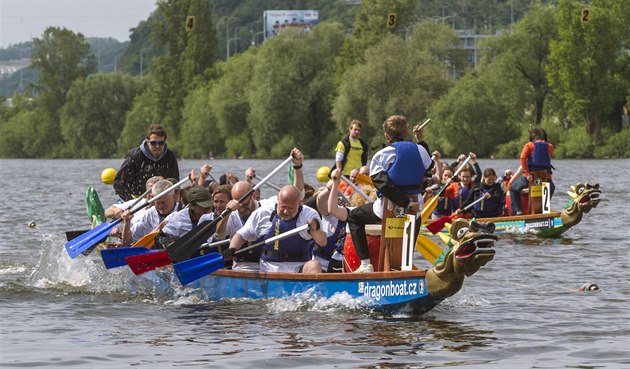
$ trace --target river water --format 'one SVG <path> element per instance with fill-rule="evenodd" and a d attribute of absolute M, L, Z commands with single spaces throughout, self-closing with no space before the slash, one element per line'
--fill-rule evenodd
<path fill-rule="evenodd" d="M 193 291 L 179 287 L 170 295 L 161 295 L 148 286 L 129 287 L 127 272 L 121 268 L 107 271 L 97 258 L 80 256 L 72 261 L 64 251 L 64 231 L 86 229 L 85 190 L 90 184 L 96 188 L 105 207 L 116 199 L 111 187 L 100 183 L 100 172 L 107 167 L 118 167 L 122 160 L 0 160 L 2 194 L 0 217 L 3 235 L 0 241 L 0 367 L 155 368 L 181 367 L 316 368 L 434 368 L 458 366 L 469 368 L 630 368 L 630 245 L 628 227 L 628 160 L 557 160 L 554 178 L 557 190 L 551 204 L 558 210 L 566 204 L 569 186 L 581 181 L 599 182 L 603 191 L 601 204 L 560 239 L 542 240 L 528 234 L 502 238 L 496 245 L 495 259 L 466 281 L 462 290 L 422 317 L 386 317 L 357 308 L 352 301 L 322 300 L 305 295 L 285 300 L 254 301 L 244 300 L 200 302 Z M 242 178 L 245 168 L 253 165 L 262 177 L 279 164 L 280 160 L 212 160 L 214 176 L 230 170 Z M 309 160 L 304 165 L 307 182 L 316 185 L 315 170 L 331 160 Z M 499 172 L 518 166 L 516 161 L 480 160 L 481 168 L 492 167 Z M 206 162 L 184 159 L 179 163 L 182 174 Z M 586 282 L 598 283 L 602 290 L 582 293 L 576 289 Z M 279 185 L 286 183 L 286 173 L 282 170 L 272 181 Z M 266 187 L 262 197 L 273 194 Z"/>

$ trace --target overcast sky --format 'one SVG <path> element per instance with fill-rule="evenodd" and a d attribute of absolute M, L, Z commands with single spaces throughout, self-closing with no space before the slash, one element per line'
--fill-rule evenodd
<path fill-rule="evenodd" d="M 155 0 L 0 0 L 0 47 L 4 48 L 10 45 L 30 40 L 35 37 L 40 37 L 48 26 L 64 27 L 74 32 L 80 32 L 87 37 L 111 37 L 121 41 L 128 41 L 130 33 L 129 29 L 138 25 L 141 20 L 146 20 L 152 11 L 156 9 Z"/>

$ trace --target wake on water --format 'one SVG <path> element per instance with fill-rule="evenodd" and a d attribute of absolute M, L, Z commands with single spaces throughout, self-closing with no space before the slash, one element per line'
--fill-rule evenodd
<path fill-rule="evenodd" d="M 32 269 L 28 266 L 20 265 L 0 265 L 0 275 L 17 274 L 22 276 L 15 282 L 0 284 L 0 289 L 20 293 L 48 293 L 74 295 L 86 294 L 102 296 L 106 299 L 122 302 L 133 301 L 152 304 L 178 306 L 196 306 L 204 310 L 204 305 L 213 306 L 218 301 L 210 301 L 204 290 L 181 286 L 170 267 L 160 269 L 137 277 L 126 267 L 106 269 L 97 251 L 86 257 L 82 255 L 72 260 L 65 250 L 65 239 L 56 235 L 45 234 L 42 238 L 42 242 L 38 261 Z M 257 306 L 263 306 L 269 313 L 298 312 L 318 312 L 325 313 L 366 311 L 367 297 L 353 298 L 348 293 L 338 293 L 326 299 L 312 289 L 307 291 L 286 297 L 257 301 Z M 454 311 L 490 304 L 486 301 L 467 292 L 465 287 L 458 295 L 444 301 L 433 310 L 438 314 L 443 313 L 450 314 Z M 247 299 L 225 299 L 226 303 L 236 303 L 255 300 Z M 407 318 L 403 315 L 394 318 Z"/>
<path fill-rule="evenodd" d="M 139 301 L 168 305 L 200 305 L 217 302 L 209 301 L 204 291 L 183 286 L 179 282 L 169 267 L 147 273 L 148 277 L 142 275 L 136 276 L 126 267 L 106 269 L 97 250 L 88 256 L 81 255 L 75 259 L 70 258 L 65 249 L 65 239 L 57 235 L 44 234 L 38 260 L 27 279 L 24 287 L 36 292 L 60 292 L 66 294 L 89 294 L 114 296 L 118 299 Z M 321 312 L 362 310 L 368 297 L 352 298 L 348 293 L 340 293 L 326 299 L 310 290 L 283 298 L 264 300 L 265 305 L 269 311 L 278 313 L 285 312 L 312 311 Z M 24 273 L 29 269 L 24 266 L 2 266 L 0 273 Z"/>

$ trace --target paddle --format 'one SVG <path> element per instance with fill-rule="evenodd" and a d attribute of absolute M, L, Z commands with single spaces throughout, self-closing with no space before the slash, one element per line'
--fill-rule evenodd
<path fill-rule="evenodd" d="M 101 250 L 101 255 L 104 265 L 108 269 L 119 267 L 127 265 L 126 258 L 129 256 L 143 254 L 151 252 L 156 252 L 144 247 L 125 247 L 123 248 L 113 248 L 105 249 Z"/>
<path fill-rule="evenodd" d="M 357 182 L 358 184 L 367 185 L 374 187 L 373 181 L 372 180 L 368 175 L 359 173 L 357 176 Z"/>
<path fill-rule="evenodd" d="M 419 129 L 421 130 L 427 125 L 431 122 L 431 118 L 427 118 L 420 126 Z"/>
<path fill-rule="evenodd" d="M 68 241 L 69 241 L 75 238 L 84 233 L 88 232 L 90 230 L 74 230 L 70 231 L 65 232 L 67 240 Z M 131 204 L 130 209 L 132 208 L 143 198 L 152 190 L 150 189 L 144 193 L 135 201 Z M 92 211 L 91 210 L 89 203 L 88 206 L 88 212 Z M 95 195 L 99 205 L 100 205 L 100 201 L 99 201 L 97 196 Z M 89 186 L 88 190 L 91 188 Z M 103 223 L 102 221 L 101 224 Z"/>
<path fill-rule="evenodd" d="M 426 228 L 434 234 L 438 233 L 443 228 L 446 223 L 450 223 L 454 217 L 460 214 L 451 214 L 451 215 L 440 218 L 428 224 Z M 481 197 L 465 207 L 462 211 L 468 210 L 476 204 L 482 201 L 484 198 L 483 196 Z"/>
<path fill-rule="evenodd" d="M 202 244 L 193 256 L 193 258 L 200 256 L 205 255 L 211 252 L 217 252 L 217 250 L 219 250 L 218 246 L 229 244 L 230 240 L 229 238 L 223 240 L 214 242 L 209 244 L 207 243 Z"/>
<path fill-rule="evenodd" d="M 89 231 L 89 229 L 85 229 L 87 230 L 78 230 L 66 231 L 65 233 L 67 241 L 69 241 Z"/>
<path fill-rule="evenodd" d="M 139 275 L 144 273 L 158 268 L 164 266 L 171 264 L 171 260 L 168 255 L 166 251 L 161 250 L 159 251 L 154 251 L 147 253 L 129 256 L 124 259 L 127 264 L 134 273 L 134 274 Z"/>
<path fill-rule="evenodd" d="M 155 239 L 161 230 L 160 226 L 144 236 L 134 243 L 133 242 L 132 247 L 144 247 L 148 249 L 152 249 L 155 244 Z"/>
<path fill-rule="evenodd" d="M 210 254 L 175 264 L 173 265 L 178 278 L 182 285 L 188 284 L 216 271 L 224 267 L 224 260 L 221 254 L 215 252 Z M 235 252 L 235 255 L 263 245 L 268 244 L 306 230 L 310 227 L 307 223 L 294 229 L 241 249 Z"/>
<path fill-rule="evenodd" d="M 416 248 L 418 252 L 420 252 L 425 259 L 433 265 L 439 255 L 443 252 L 442 248 L 426 236 L 421 234 L 418 234 L 416 242 Z"/>
<path fill-rule="evenodd" d="M 422 209 L 421 214 L 421 222 L 418 224 L 423 224 L 426 222 L 430 215 L 435 209 L 437 205 L 439 198 L 453 180 L 471 159 L 470 154 L 465 161 L 461 164 L 453 175 L 436 194 L 425 203 Z"/>
<path fill-rule="evenodd" d="M 86 250 L 95 245 L 103 238 L 107 236 L 113 227 L 120 223 L 123 219 L 119 218 L 109 223 L 104 223 L 73 239 L 65 244 L 65 247 L 69 255 L 73 259 Z M 147 206 L 152 202 L 156 201 L 166 195 L 171 191 L 187 182 L 191 183 L 188 177 L 171 186 L 161 193 L 142 205 L 131 211 L 131 215 Z"/>
<path fill-rule="evenodd" d="M 267 182 L 266 185 L 275 190 L 280 191 L 281 189 L 281 188 L 274 184 L 270 182 Z M 255 178 L 260 181 L 263 179 L 260 176 L 256 175 Z"/>
<path fill-rule="evenodd" d="M 218 217 L 211 221 L 209 220 L 203 222 L 180 238 L 175 241 L 166 248 L 167 256 L 174 262 L 181 262 L 189 259 L 206 240 L 214 233 L 219 222 L 230 214 L 231 210 L 226 208 Z M 252 194 L 269 180 L 273 176 L 287 165 L 293 158 L 290 156 L 278 166 L 250 190 L 238 200 L 240 204 L 247 200 Z"/>
<path fill-rule="evenodd" d="M 358 193 L 363 197 L 369 202 L 374 202 L 371 198 L 360 189 L 360 187 L 356 186 L 353 182 L 343 175 L 341 175 L 341 179 L 347 183 L 350 186 Z"/>
<path fill-rule="evenodd" d="M 161 229 L 157 228 L 146 235 L 136 242 L 130 247 L 115 248 L 105 249 L 101 251 L 101 256 L 103 260 L 104 264 L 107 269 L 123 266 L 127 264 L 125 260 L 126 257 L 136 255 L 148 253 L 155 243 L 155 238 L 159 233 Z"/>

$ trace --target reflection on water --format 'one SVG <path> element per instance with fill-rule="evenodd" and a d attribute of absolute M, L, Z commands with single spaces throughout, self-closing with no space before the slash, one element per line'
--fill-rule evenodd
<path fill-rule="evenodd" d="M 489 330 L 482 330 L 472 325 L 463 325 L 456 322 L 448 321 L 429 321 L 427 327 L 437 341 L 447 340 L 453 343 L 453 346 L 447 345 L 444 347 L 450 351 L 467 351 L 473 348 L 490 346 L 490 344 L 498 338 L 493 336 L 493 331 Z"/>
<path fill-rule="evenodd" d="M 540 246 L 567 245 L 573 244 L 574 240 L 563 235 L 561 235 L 556 238 L 542 238 L 538 237 L 534 234 L 528 233 L 515 233 L 511 234 L 505 233 L 500 235 L 500 240 L 495 244 L 500 245 L 503 243 L 507 243 L 519 245 Z"/>

